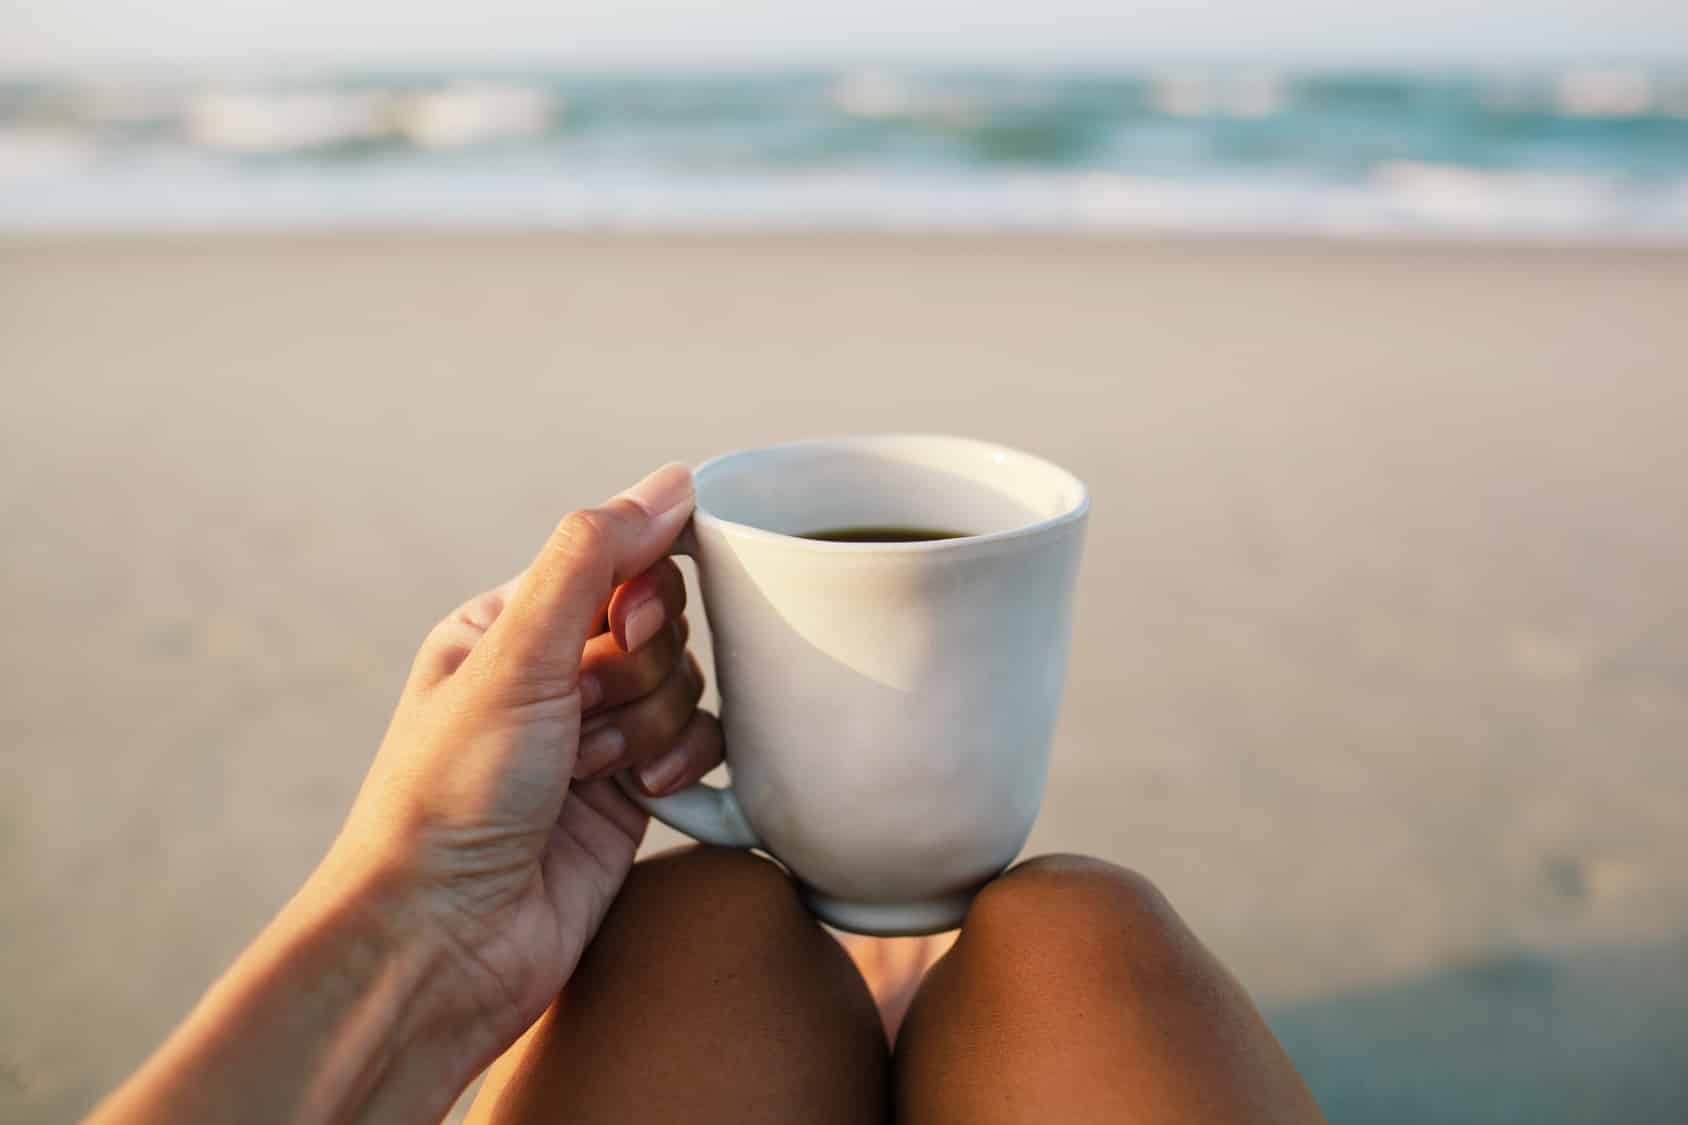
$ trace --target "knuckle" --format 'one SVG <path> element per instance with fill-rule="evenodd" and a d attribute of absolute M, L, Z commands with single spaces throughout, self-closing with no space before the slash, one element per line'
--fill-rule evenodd
<path fill-rule="evenodd" d="M 701 694 L 701 687 L 688 682 L 676 683 L 672 690 L 664 693 L 659 704 L 654 708 L 651 723 L 656 740 L 666 747 L 674 742 L 689 722 Z"/>
<path fill-rule="evenodd" d="M 465 627 L 455 613 L 436 622 L 427 632 L 417 650 L 418 658 L 429 658 L 449 653 L 466 646 Z"/>
<path fill-rule="evenodd" d="M 564 668 L 547 660 L 530 656 L 513 658 L 506 652 L 495 652 L 477 667 L 474 685 L 475 694 L 481 703 L 505 714 L 522 714 L 529 719 L 555 718 L 580 715 L 582 709 L 577 683 Z"/>
<path fill-rule="evenodd" d="M 652 569 L 653 577 L 666 593 L 680 605 L 684 605 L 686 600 L 686 590 L 683 574 L 672 558 L 663 558 Z"/>
<path fill-rule="evenodd" d="M 456 627 L 456 613 L 432 624 L 419 645 L 419 649 L 423 651 L 432 650 L 447 642 Z"/>
<path fill-rule="evenodd" d="M 706 772 L 720 763 L 725 755 L 724 734 L 716 717 L 708 712 L 700 710 L 694 713 L 695 730 L 692 736 L 692 742 L 695 747 L 693 757 L 701 772 Z"/>
<path fill-rule="evenodd" d="M 610 518 L 631 522 L 641 522 L 649 518 L 649 513 L 631 498 L 621 496 L 608 501 L 597 510 Z"/>
<path fill-rule="evenodd" d="M 672 747 L 684 730 L 689 720 L 692 708 L 688 706 L 673 706 L 665 709 L 659 719 L 654 725 L 654 742 L 664 751 Z"/>
<path fill-rule="evenodd" d="M 674 645 L 672 634 L 665 631 L 638 652 L 632 662 L 631 676 L 635 690 L 642 695 L 652 692 L 662 686 L 672 671 L 674 663 Z"/>
<path fill-rule="evenodd" d="M 557 549 L 566 555 L 579 558 L 594 558 L 600 556 L 610 545 L 612 538 L 612 529 L 602 511 L 597 509 L 583 509 L 569 513 L 558 523 L 551 540 Z"/>
<path fill-rule="evenodd" d="M 486 630 L 501 615 L 505 607 L 505 594 L 500 590 L 491 590 L 476 596 L 464 604 L 454 616 L 458 620 L 478 630 Z"/>

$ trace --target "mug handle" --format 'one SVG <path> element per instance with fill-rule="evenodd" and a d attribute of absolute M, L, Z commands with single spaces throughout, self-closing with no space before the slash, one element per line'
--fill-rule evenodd
<path fill-rule="evenodd" d="M 717 787 L 700 781 L 678 792 L 655 798 L 644 793 L 633 779 L 630 770 L 617 775 L 617 781 L 629 798 L 651 815 L 673 828 L 703 843 L 734 848 L 764 847 L 745 817 L 732 786 Z M 693 525 L 689 521 L 670 550 L 669 555 L 685 555 L 701 566 Z"/>

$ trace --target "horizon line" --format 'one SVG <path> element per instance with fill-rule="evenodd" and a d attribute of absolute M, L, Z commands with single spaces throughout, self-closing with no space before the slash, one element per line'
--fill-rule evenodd
<path fill-rule="evenodd" d="M 1251 52 L 1240 51 L 1034 52 L 956 52 L 908 51 L 760 53 L 704 58 L 676 52 L 412 52 L 408 53 L 256 52 L 147 57 L 106 55 L 38 62 L 0 60 L 0 83 L 175 72 L 202 76 L 224 71 L 389 74 L 419 71 L 503 73 L 568 69 L 579 73 L 774 74 L 877 67 L 940 70 L 1036 71 L 1057 69 L 1128 73 L 1175 68 L 1215 68 L 1416 74 L 1436 70 L 1494 70 L 1557 71 L 1572 68 L 1688 69 L 1688 53 L 1597 51 L 1396 51 Z"/>

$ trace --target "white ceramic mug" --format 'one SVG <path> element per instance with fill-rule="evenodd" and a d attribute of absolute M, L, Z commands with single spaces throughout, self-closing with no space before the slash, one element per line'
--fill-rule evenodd
<path fill-rule="evenodd" d="M 705 843 L 767 850 L 794 874 L 813 913 L 838 928 L 869 934 L 921 934 L 959 926 L 975 891 L 1012 861 L 1031 830 L 1043 793 L 1070 638 L 1071 600 L 1088 510 L 1087 490 L 1075 476 L 1040 458 L 985 442 L 944 436 L 888 435 L 799 442 L 729 453 L 696 469 L 697 509 L 677 552 L 695 557 L 710 623 L 732 786 L 697 785 L 660 799 L 627 790 L 658 819 Z M 896 543 L 840 543 L 799 538 L 805 532 L 875 525 L 965 531 L 967 537 Z"/>

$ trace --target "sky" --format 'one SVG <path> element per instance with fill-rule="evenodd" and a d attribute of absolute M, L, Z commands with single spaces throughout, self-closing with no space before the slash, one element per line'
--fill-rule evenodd
<path fill-rule="evenodd" d="M 0 0 L 0 69 L 24 71 L 107 63 L 242 62 L 250 60 L 407 61 L 517 58 L 619 63 L 763 64 L 830 58 L 916 57 L 1002 61 L 1076 58 L 1126 61 L 1198 57 L 1379 61 L 1640 56 L 1688 61 L 1688 0 L 933 0 Z"/>

